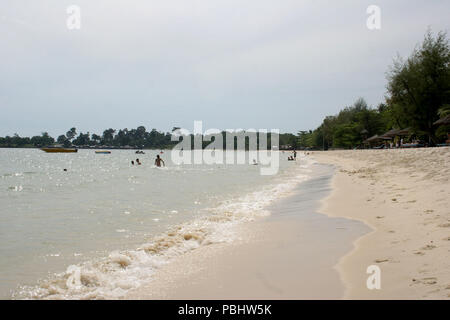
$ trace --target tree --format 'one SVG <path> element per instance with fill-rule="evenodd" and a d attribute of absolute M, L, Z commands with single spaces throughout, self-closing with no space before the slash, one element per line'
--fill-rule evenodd
<path fill-rule="evenodd" d="M 79 146 L 83 146 L 90 145 L 90 133 L 82 134 L 84 133 L 80 132 L 79 136 L 72 142 L 73 144 Z"/>
<path fill-rule="evenodd" d="M 60 135 L 59 137 L 58 135 L 57 142 L 59 144 L 63 144 L 68 140 L 66 136 L 64 135 Z"/>
<path fill-rule="evenodd" d="M 103 133 L 103 143 L 110 144 L 112 143 L 114 136 L 115 130 L 111 128 L 106 130 Z"/>
<path fill-rule="evenodd" d="M 100 143 L 101 139 L 101 137 L 100 136 L 96 134 L 92 134 L 91 140 L 93 141 L 95 145 L 98 145 Z"/>
<path fill-rule="evenodd" d="M 75 138 L 76 134 L 76 128 L 74 127 L 70 129 L 66 134 L 67 139 L 70 141 L 71 141 Z"/>
<path fill-rule="evenodd" d="M 387 102 L 391 106 L 393 114 L 402 118 L 405 125 L 412 128 L 417 132 L 426 134 L 430 142 L 434 142 L 435 139 L 433 123 L 439 118 L 437 110 L 450 103 L 450 52 L 449 43 L 445 32 L 439 32 L 435 38 L 429 30 L 420 48 L 414 50 L 410 57 L 404 62 L 400 57 L 395 61 L 388 75 L 388 97 Z"/>

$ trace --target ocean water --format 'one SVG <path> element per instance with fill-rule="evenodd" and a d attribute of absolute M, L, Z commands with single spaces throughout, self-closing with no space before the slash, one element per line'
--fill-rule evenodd
<path fill-rule="evenodd" d="M 114 150 L 108 155 L 97 154 L 92 150 L 84 150 L 71 154 L 49 154 L 36 149 L 0 149 L 0 299 L 109 299 L 120 298 L 130 290 L 147 282 L 155 271 L 175 257 L 191 250 L 214 243 L 234 241 L 234 226 L 271 214 L 266 208 L 275 200 L 289 195 L 299 183 L 309 179 L 312 161 L 300 156 L 296 162 L 287 162 L 288 153 L 280 153 L 280 168 L 277 175 L 262 176 L 257 165 L 176 165 L 170 162 L 170 151 L 165 151 L 162 155 L 167 167 L 157 169 L 153 164 L 157 151 L 146 151 L 146 155 L 138 155 L 128 150 Z M 141 159 L 142 166 L 133 166 L 129 163 L 137 158 Z"/>

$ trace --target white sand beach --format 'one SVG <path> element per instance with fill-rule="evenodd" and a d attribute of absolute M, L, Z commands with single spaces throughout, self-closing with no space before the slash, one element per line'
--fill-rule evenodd
<path fill-rule="evenodd" d="M 429 148 L 429 149 L 393 150 L 369 150 L 313 152 L 312 156 L 319 162 L 336 165 L 337 169 L 333 181 L 333 193 L 327 198 L 321 211 L 327 215 L 345 217 L 362 221 L 371 227 L 374 231 L 356 240 L 354 249 L 341 259 L 337 267 L 347 288 L 344 298 L 352 299 L 450 299 L 450 148 Z M 381 290 L 368 290 L 366 286 L 366 267 L 375 264 L 381 268 Z"/>
<path fill-rule="evenodd" d="M 376 150 L 314 152 L 309 154 L 319 163 L 333 164 L 336 168 L 332 179 L 332 192 L 320 202 L 322 206 L 316 211 L 313 204 L 303 205 L 305 198 L 297 194 L 273 207 L 271 217 L 241 227 L 242 239 L 232 244 L 219 244 L 192 251 L 160 269 L 149 284 L 131 292 L 126 298 L 131 299 L 448 299 L 450 295 L 450 218 L 449 202 L 450 148 L 433 149 L 409 150 Z M 366 285 L 367 276 L 366 270 L 369 265 L 378 265 L 381 270 L 381 290 L 369 290 Z M 293 212 L 309 212 L 300 219 L 294 217 Z"/>
<path fill-rule="evenodd" d="M 149 283 L 131 292 L 126 298 L 131 299 L 341 299 L 346 290 L 335 267 L 341 257 L 352 249 L 352 242 L 370 230 L 366 225 L 353 220 L 330 217 L 318 213 L 322 199 L 331 192 L 330 185 L 334 170 L 330 166 L 313 165 L 312 169 L 314 173 L 310 179 L 300 184 L 290 197 L 277 201 L 266 209 L 272 212 L 270 216 L 240 225 L 236 232 L 238 239 L 230 243 L 214 244 L 199 248 L 179 257 L 156 272 Z M 296 164 L 301 165 L 304 159 Z"/>

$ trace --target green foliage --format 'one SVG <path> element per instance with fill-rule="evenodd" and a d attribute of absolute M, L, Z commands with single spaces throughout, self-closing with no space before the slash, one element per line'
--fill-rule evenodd
<path fill-rule="evenodd" d="M 404 125 L 412 128 L 419 133 L 423 133 L 427 135 L 430 141 L 435 141 L 435 128 L 433 124 L 439 117 L 438 110 L 446 105 L 450 104 L 450 52 L 449 43 L 445 33 L 439 32 L 436 37 L 429 31 L 420 47 L 414 51 L 412 55 L 404 62 L 400 57 L 394 63 L 388 76 L 388 96 L 387 101 L 392 109 L 392 114 L 396 121 Z"/>
<path fill-rule="evenodd" d="M 421 46 L 405 61 L 400 58 L 396 59 L 388 74 L 388 95 L 386 99 L 386 104 L 381 104 L 375 109 L 369 108 L 363 98 L 359 98 L 351 107 L 347 107 L 340 111 L 338 115 L 326 117 L 318 128 L 310 133 L 303 131 L 299 133 L 300 148 L 311 147 L 320 149 L 335 148 L 353 148 L 361 145 L 365 139 L 376 134 L 381 134 L 393 128 L 402 129 L 408 128 L 418 137 L 427 139 L 431 142 L 438 142 L 447 139 L 448 126 L 437 127 L 432 124 L 440 118 L 450 114 L 450 55 L 449 42 L 445 33 L 441 32 L 434 37 L 432 33 L 428 31 Z"/>

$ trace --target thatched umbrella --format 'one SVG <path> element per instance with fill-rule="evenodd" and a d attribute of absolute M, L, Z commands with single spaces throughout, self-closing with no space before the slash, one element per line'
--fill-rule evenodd
<path fill-rule="evenodd" d="M 450 124 L 450 115 L 448 115 L 440 119 L 433 123 L 433 125 L 446 125 Z"/>
<path fill-rule="evenodd" d="M 409 128 L 404 129 L 398 130 L 397 134 L 395 135 L 402 136 L 407 136 L 411 133 L 411 129 Z"/>
<path fill-rule="evenodd" d="M 363 143 L 371 144 L 373 142 L 385 140 L 390 140 L 390 138 L 383 137 L 381 136 L 375 135 L 363 141 Z"/>
<path fill-rule="evenodd" d="M 389 140 L 396 136 L 397 134 L 400 130 L 396 129 L 392 129 L 382 135 L 381 137 L 387 139 L 385 140 Z"/>
<path fill-rule="evenodd" d="M 363 141 L 364 143 L 368 143 L 382 139 L 377 135 L 375 135 Z"/>

